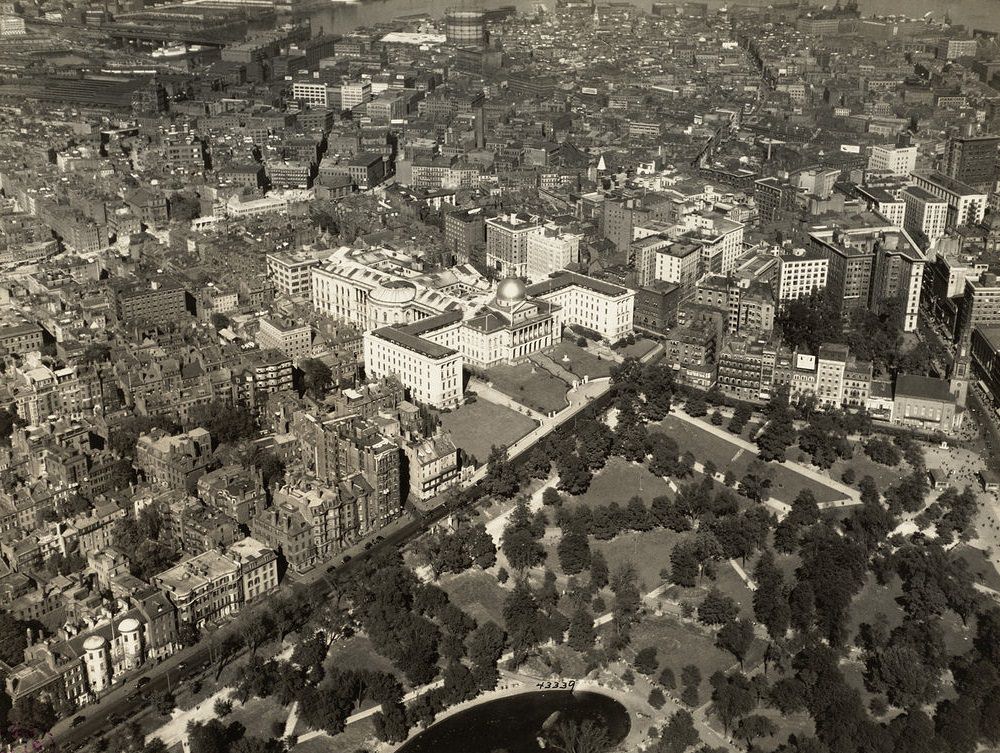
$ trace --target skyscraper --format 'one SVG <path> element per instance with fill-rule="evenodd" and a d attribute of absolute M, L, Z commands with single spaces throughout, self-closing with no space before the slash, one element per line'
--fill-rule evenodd
<path fill-rule="evenodd" d="M 946 170 L 948 176 L 980 190 L 989 190 L 995 181 L 996 167 L 1000 136 L 979 136 L 975 137 L 954 137 L 949 141 Z"/>

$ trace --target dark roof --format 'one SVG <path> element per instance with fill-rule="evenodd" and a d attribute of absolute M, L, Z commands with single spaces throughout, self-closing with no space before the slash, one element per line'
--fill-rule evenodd
<path fill-rule="evenodd" d="M 626 288 L 589 277 L 570 272 L 560 272 L 546 280 L 530 286 L 526 290 L 526 294 L 530 297 L 535 297 L 547 294 L 574 285 L 582 287 L 607 296 L 622 296 L 630 291 Z"/>
<path fill-rule="evenodd" d="M 458 310 L 443 313 L 438 315 L 425 318 L 399 328 L 404 333 L 416 336 L 420 336 L 426 333 L 452 324 L 461 321 L 462 317 L 462 312 Z"/>
<path fill-rule="evenodd" d="M 947 381 L 919 375 L 902 374 L 897 377 L 895 395 L 945 402 L 953 402 L 954 398 L 950 391 L 950 387 Z"/>
<path fill-rule="evenodd" d="M 385 327 L 372 332 L 372 335 L 397 345 L 430 358 L 439 359 L 445 358 L 458 353 L 452 349 L 394 327 Z"/>

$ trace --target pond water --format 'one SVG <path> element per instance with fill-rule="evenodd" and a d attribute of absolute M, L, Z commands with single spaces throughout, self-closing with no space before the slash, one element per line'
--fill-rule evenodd
<path fill-rule="evenodd" d="M 558 719 L 578 721 L 592 720 L 606 729 L 610 743 L 615 744 L 625 738 L 630 728 L 629 712 L 617 701 L 601 693 L 585 691 L 539 691 L 512 696 L 482 703 L 452 715 L 433 725 L 402 746 L 397 753 L 537 753 L 544 750 L 537 739 L 545 723 L 553 713 L 558 712 Z"/>

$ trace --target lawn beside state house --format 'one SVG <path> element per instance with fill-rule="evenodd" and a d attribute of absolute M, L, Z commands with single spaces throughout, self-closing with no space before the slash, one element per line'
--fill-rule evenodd
<path fill-rule="evenodd" d="M 517 402 L 541 413 L 546 414 L 561 410 L 567 406 L 566 394 L 570 385 L 532 362 L 529 361 L 515 365 L 504 365 L 494 367 L 485 372 L 483 379 L 495 389 Z"/>
<path fill-rule="evenodd" d="M 537 427 L 535 420 L 508 408 L 478 397 L 474 402 L 467 403 L 455 410 L 441 414 L 440 418 L 443 428 L 450 432 L 457 446 L 462 449 L 482 463 L 487 462 L 492 445 L 508 447 Z"/>

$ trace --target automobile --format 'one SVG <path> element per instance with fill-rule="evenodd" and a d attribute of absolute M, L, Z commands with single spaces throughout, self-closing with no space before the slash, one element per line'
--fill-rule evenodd
<path fill-rule="evenodd" d="M 112 726 L 116 726 L 120 724 L 125 721 L 124 715 L 116 713 L 109 716 L 109 720 Z"/>
<path fill-rule="evenodd" d="M 180 662 L 177 666 L 177 670 L 182 671 L 186 668 L 186 663 L 184 662 Z"/>
<path fill-rule="evenodd" d="M 336 571 L 337 567 L 336 565 L 330 565 L 332 566 L 328 567 L 327 572 L 332 574 Z"/>
<path fill-rule="evenodd" d="M 384 541 L 384 536 L 380 535 L 379 535 L 374 538 L 375 543 L 380 543 Z"/>
<path fill-rule="evenodd" d="M 137 684 L 137 688 L 142 688 L 146 686 L 152 679 L 148 676 L 143 676 L 138 679 Z"/>
<path fill-rule="evenodd" d="M 367 541 L 364 546 L 364 550 L 366 551 L 370 550 L 373 545 L 373 541 Z"/>
<path fill-rule="evenodd" d="M 77 715 L 71 720 L 71 726 L 76 727 L 83 723 L 87 719 L 83 714 Z"/>
<path fill-rule="evenodd" d="M 351 557 L 350 555 L 346 555 L 342 558 L 342 562 L 346 564 L 346 563 L 350 562 L 352 558 Z"/>

